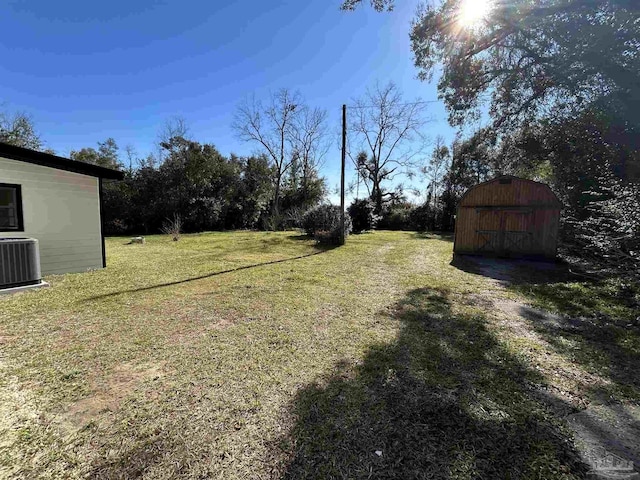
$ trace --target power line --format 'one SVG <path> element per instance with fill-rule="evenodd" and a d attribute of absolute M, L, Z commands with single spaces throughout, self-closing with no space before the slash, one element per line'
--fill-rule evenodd
<path fill-rule="evenodd" d="M 442 101 L 440 100 L 427 100 L 425 101 L 421 101 L 402 103 L 393 103 L 393 106 L 405 106 L 416 105 L 436 103 L 440 103 Z M 380 108 L 380 104 L 376 105 L 347 105 L 348 108 Z"/>

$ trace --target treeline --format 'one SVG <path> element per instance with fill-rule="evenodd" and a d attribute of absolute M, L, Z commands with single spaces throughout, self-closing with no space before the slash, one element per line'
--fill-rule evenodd
<path fill-rule="evenodd" d="M 303 187 L 298 169 L 293 167 L 282 182 L 279 197 L 280 210 L 277 214 L 272 211 L 275 190 L 274 179 L 275 171 L 268 158 L 263 155 L 244 157 L 235 156 L 225 157 L 213 145 L 200 143 L 180 137 L 172 137 L 168 142 L 162 142 L 163 156 L 162 163 L 146 159 L 139 168 L 124 169 L 125 177 L 123 181 L 104 182 L 104 212 L 105 230 L 107 234 L 158 233 L 169 220 L 179 217 L 185 232 L 228 229 L 264 229 L 285 228 L 298 222 L 303 212 L 321 201 L 326 196 L 325 180 L 318 177 L 307 178 Z M 103 159 L 92 162 L 109 166 Z"/>

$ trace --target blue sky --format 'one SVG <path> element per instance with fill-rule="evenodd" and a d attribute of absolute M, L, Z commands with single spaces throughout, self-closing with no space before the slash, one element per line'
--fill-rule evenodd
<path fill-rule="evenodd" d="M 113 0 L 108 2 L 68 1 L 5 0 L 0 6 L 0 101 L 4 110 L 29 112 L 47 145 L 62 155 L 113 136 L 121 147 L 131 143 L 141 155 L 153 150 L 158 131 L 169 116 L 180 115 L 187 120 L 195 141 L 214 143 L 222 153 L 250 154 L 256 147 L 238 141 L 230 127 L 235 107 L 242 97 L 253 92 L 259 98 L 281 87 L 299 90 L 310 105 L 326 108 L 333 128 L 339 124 L 341 105 L 364 93 L 367 86 L 394 81 L 410 101 L 418 96 L 425 100 L 437 99 L 436 85 L 417 81 L 408 35 L 417 0 L 398 0 L 395 12 L 378 14 L 368 7 L 352 12 L 339 11 L 340 0 L 317 0 L 309 3 L 298 0 L 183 1 Z M 455 132 L 448 126 L 442 103 L 430 104 L 430 115 L 435 119 L 428 127 L 430 137 L 440 134 L 451 140 Z M 340 153 L 337 147 L 331 149 L 322 170 L 332 188 L 338 182 Z"/>

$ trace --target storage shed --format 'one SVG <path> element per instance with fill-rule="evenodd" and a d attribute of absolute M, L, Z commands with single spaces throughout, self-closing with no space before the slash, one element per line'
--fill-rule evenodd
<path fill-rule="evenodd" d="M 102 227 L 102 179 L 123 179 L 123 173 L 118 171 L 16 146 L 0 143 L 0 239 L 22 239 L 26 237 L 38 240 L 42 275 L 84 271 L 106 266 L 104 239 Z M 19 271 L 17 255 L 0 255 L 0 271 Z"/>
<path fill-rule="evenodd" d="M 512 257 L 535 257 L 554 258 L 556 254 L 561 203 L 548 185 L 533 181 L 512 176 L 502 176 L 470 188 L 463 196 L 458 207 L 455 228 L 454 253 Z"/>

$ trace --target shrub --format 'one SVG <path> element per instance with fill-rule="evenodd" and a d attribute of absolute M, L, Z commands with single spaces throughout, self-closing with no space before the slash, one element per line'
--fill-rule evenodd
<path fill-rule="evenodd" d="M 353 232 L 358 233 L 365 231 L 373 230 L 376 226 L 380 218 L 381 217 L 375 214 L 375 205 L 368 199 L 355 199 L 348 208 L 347 211 L 352 220 Z"/>
<path fill-rule="evenodd" d="M 302 227 L 307 234 L 314 237 L 319 243 L 334 244 L 338 243 L 340 239 L 340 230 L 341 216 L 340 207 L 332 205 L 320 205 L 309 210 L 305 213 L 302 219 Z M 351 220 L 348 214 L 345 214 L 345 238 L 351 231 Z"/>
<path fill-rule="evenodd" d="M 118 218 L 106 221 L 104 226 L 105 234 L 110 235 L 122 235 L 126 234 L 129 230 L 126 224 L 122 219 Z"/>
<path fill-rule="evenodd" d="M 409 214 L 411 210 L 410 206 L 401 205 L 403 206 L 396 206 L 383 210 L 380 220 L 378 223 L 378 228 L 384 230 L 411 230 L 411 227 L 409 223 Z"/>
<path fill-rule="evenodd" d="M 408 216 L 408 222 L 411 229 L 418 231 L 434 230 L 436 222 L 435 216 L 436 214 L 435 209 L 426 204 L 414 207 L 410 210 Z"/>
<path fill-rule="evenodd" d="M 171 221 L 171 219 L 167 219 L 164 224 L 162 228 L 162 232 L 168 235 L 172 236 L 173 241 L 178 241 L 180 238 L 182 230 L 182 221 L 181 217 L 176 213 Z"/>
<path fill-rule="evenodd" d="M 305 211 L 300 208 L 294 207 L 289 209 L 285 212 L 281 227 L 286 230 L 298 229 L 302 229 L 304 215 Z"/>

